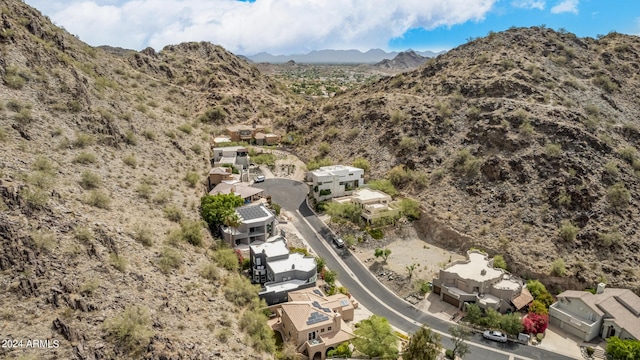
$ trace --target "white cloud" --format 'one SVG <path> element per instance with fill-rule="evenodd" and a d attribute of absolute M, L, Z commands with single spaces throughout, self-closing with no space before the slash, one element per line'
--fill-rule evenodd
<path fill-rule="evenodd" d="M 559 3 L 553 7 L 551 9 L 551 13 L 556 14 L 562 13 L 569 12 L 576 14 L 578 14 L 578 8 L 579 0 L 564 0 Z"/>
<path fill-rule="evenodd" d="M 546 3 L 546 1 L 542 0 L 515 0 L 511 3 L 513 7 L 525 9 L 533 9 L 544 10 Z"/>
<path fill-rule="evenodd" d="M 247 54 L 263 51 L 278 53 L 306 52 L 318 48 L 355 49 L 385 48 L 390 39 L 401 36 L 411 28 L 431 29 L 442 26 L 451 26 L 469 21 L 481 21 L 498 0 L 399 0 L 395 1 L 379 0 L 257 0 L 253 3 L 227 0 L 27 0 L 25 1 L 50 16 L 53 21 L 92 45 L 109 45 L 135 49 L 151 46 L 158 50 L 167 45 L 188 41 L 209 41 L 219 44 L 236 53 Z"/>

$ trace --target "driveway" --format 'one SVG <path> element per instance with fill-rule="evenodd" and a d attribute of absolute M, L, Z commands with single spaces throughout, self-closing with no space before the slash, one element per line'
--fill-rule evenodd
<path fill-rule="evenodd" d="M 373 313 L 386 318 L 395 327 L 409 333 L 415 332 L 423 323 L 442 334 L 442 345 L 450 349 L 452 345 L 448 335 L 448 329 L 451 323 L 419 310 L 398 297 L 381 284 L 350 252 L 335 248 L 331 241 L 331 232 L 306 204 L 307 185 L 296 181 L 285 179 L 268 179 L 263 183 L 253 185 L 265 189 L 265 194 L 271 196 L 273 201 L 296 216 L 296 226 L 300 234 L 305 238 L 316 254 L 326 260 L 327 266 L 338 273 L 339 280 L 362 305 Z M 538 359 L 564 360 L 573 358 L 557 354 L 538 348 L 512 343 L 503 344 L 483 339 L 481 335 L 474 335 L 469 342 L 471 353 L 465 356 L 465 360 Z"/>

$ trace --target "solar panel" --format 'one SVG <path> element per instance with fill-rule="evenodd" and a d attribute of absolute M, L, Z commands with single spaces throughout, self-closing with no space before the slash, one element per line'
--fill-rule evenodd
<path fill-rule="evenodd" d="M 262 206 L 253 206 L 249 207 L 245 207 L 237 208 L 236 210 L 241 217 L 245 220 L 250 220 L 260 218 L 267 216 L 265 212 L 262 208 Z"/>
<path fill-rule="evenodd" d="M 315 307 L 319 309 L 321 309 L 321 307 L 318 301 L 314 301 L 313 300 L 312 305 Z"/>
<path fill-rule="evenodd" d="M 307 321 L 307 325 L 312 325 L 321 322 L 329 320 L 329 316 L 322 314 L 318 312 L 312 312 L 309 317 Z"/>
<path fill-rule="evenodd" d="M 324 296 L 322 292 L 318 289 L 314 289 L 313 291 L 316 295 L 323 296 Z"/>
<path fill-rule="evenodd" d="M 344 299 L 340 301 L 341 306 L 347 306 L 349 305 L 348 300 Z"/>

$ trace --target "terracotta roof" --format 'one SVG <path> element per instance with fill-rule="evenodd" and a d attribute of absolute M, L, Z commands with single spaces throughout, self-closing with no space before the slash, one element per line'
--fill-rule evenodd
<path fill-rule="evenodd" d="M 340 344 L 349 340 L 353 339 L 355 336 L 345 324 L 343 323 L 340 331 L 335 332 L 324 335 L 321 335 L 321 337 L 324 342 L 326 347 L 330 347 L 331 346 Z"/>
<path fill-rule="evenodd" d="M 530 293 L 526 287 L 524 287 L 519 295 L 512 299 L 511 301 L 516 308 L 516 310 L 519 310 L 530 303 L 532 300 L 533 302 L 533 297 Z"/>
<path fill-rule="evenodd" d="M 209 195 L 225 194 L 234 193 L 241 197 L 241 198 L 245 199 L 250 197 L 264 192 L 264 190 L 259 188 L 252 187 L 247 185 L 235 184 L 229 184 L 224 182 L 219 184 L 210 191 Z"/>

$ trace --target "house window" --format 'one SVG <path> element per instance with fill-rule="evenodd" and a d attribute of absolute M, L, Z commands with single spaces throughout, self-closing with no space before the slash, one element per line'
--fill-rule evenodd
<path fill-rule="evenodd" d="M 328 326 L 327 331 L 331 331 L 332 329 L 332 327 L 330 326 Z"/>
<path fill-rule="evenodd" d="M 321 333 L 324 333 L 325 331 L 325 330 L 323 327 L 321 330 Z"/>
<path fill-rule="evenodd" d="M 312 340 L 316 338 L 316 333 L 315 331 L 313 332 L 308 333 L 308 340 Z"/>
<path fill-rule="evenodd" d="M 261 258 L 255 258 L 255 265 L 261 265 Z"/>

